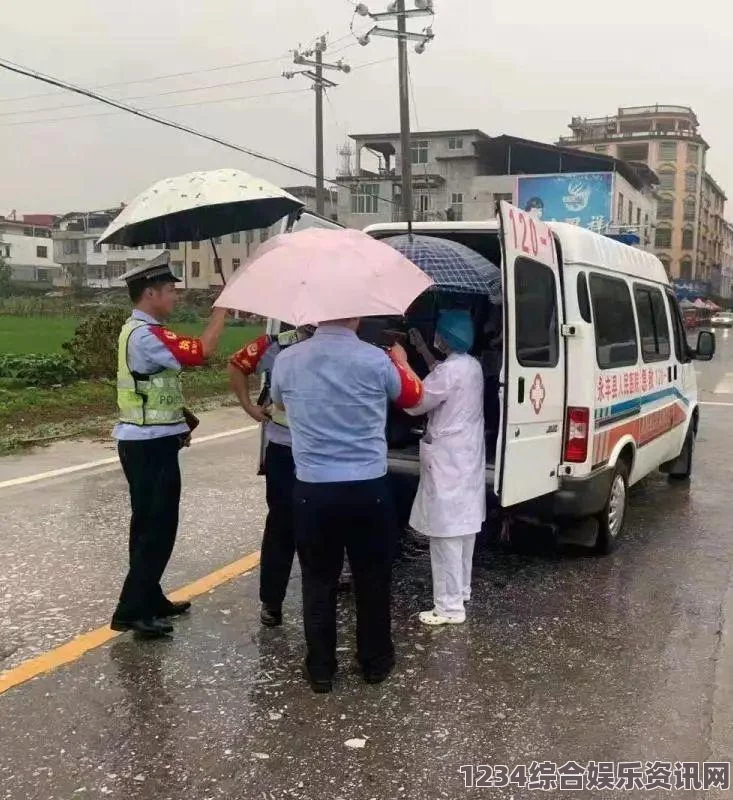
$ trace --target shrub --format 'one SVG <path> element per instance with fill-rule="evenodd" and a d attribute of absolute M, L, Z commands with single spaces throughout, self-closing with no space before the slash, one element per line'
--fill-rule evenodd
<path fill-rule="evenodd" d="M 129 316 L 129 311 L 120 307 L 109 307 L 83 320 L 76 329 L 73 339 L 61 345 L 72 360 L 79 375 L 83 377 L 115 378 L 117 370 L 117 359 L 118 339 L 121 327 Z"/>
<path fill-rule="evenodd" d="M 176 308 L 175 308 L 169 319 L 170 323 L 197 323 L 201 321 L 200 313 L 196 309 L 189 306 L 181 306 Z"/>
<path fill-rule="evenodd" d="M 33 386 L 50 386 L 69 383 L 77 379 L 78 375 L 73 362 L 66 356 L 58 354 L 28 354 L 22 355 L 0 354 L 0 377 L 3 381 L 3 387 L 8 388 L 14 385 Z"/>

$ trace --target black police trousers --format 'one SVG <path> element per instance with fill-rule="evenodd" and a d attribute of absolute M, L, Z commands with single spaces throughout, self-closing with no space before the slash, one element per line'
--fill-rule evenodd
<path fill-rule="evenodd" d="M 262 541 L 260 561 L 260 602 L 277 608 L 281 607 L 284 600 L 291 572 L 295 551 L 293 512 L 293 493 L 295 482 L 295 467 L 291 447 L 269 442 L 265 451 L 264 466 L 268 512 Z"/>
<path fill-rule="evenodd" d="M 394 651 L 391 635 L 391 569 L 397 531 L 396 514 L 386 477 L 375 480 L 337 483 L 309 483 L 295 481 L 295 538 L 302 574 L 304 625 L 307 648 L 306 667 L 314 680 L 330 680 L 336 670 L 336 618 L 338 581 L 342 569 L 345 548 L 351 568 L 356 608 L 357 646 L 356 658 L 366 674 L 376 674 L 389 669 L 394 662 Z"/>
<path fill-rule="evenodd" d="M 118 453 L 129 487 L 132 514 L 130 523 L 129 546 L 129 569 L 114 616 L 115 620 L 126 621 L 155 617 L 165 601 L 160 582 L 173 550 L 177 533 L 181 487 L 181 478 L 178 457 L 182 438 L 176 435 L 147 440 L 118 442 Z"/>

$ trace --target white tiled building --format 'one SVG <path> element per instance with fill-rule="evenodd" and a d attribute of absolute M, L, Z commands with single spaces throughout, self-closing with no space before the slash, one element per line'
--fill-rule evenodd
<path fill-rule="evenodd" d="M 0 217 L 0 256 L 11 268 L 12 280 L 19 282 L 37 282 L 51 285 L 61 275 L 61 267 L 54 259 L 50 225 L 36 225 L 31 222 Z"/>

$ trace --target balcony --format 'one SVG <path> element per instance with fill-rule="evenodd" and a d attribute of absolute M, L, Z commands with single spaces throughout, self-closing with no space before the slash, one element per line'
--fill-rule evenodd
<path fill-rule="evenodd" d="M 561 146 L 576 146 L 580 144 L 587 144 L 604 142 L 643 140 L 658 138 L 691 140 L 704 144 L 704 140 L 696 131 L 686 130 L 657 130 L 626 132 L 609 132 L 600 128 L 596 130 L 591 129 L 580 132 L 576 135 L 572 136 L 561 137 L 557 143 Z"/>

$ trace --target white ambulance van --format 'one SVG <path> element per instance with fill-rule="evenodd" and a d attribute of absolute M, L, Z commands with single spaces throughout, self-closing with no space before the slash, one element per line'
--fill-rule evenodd
<path fill-rule="evenodd" d="M 501 266 L 503 277 L 503 340 L 495 389 L 498 423 L 493 440 L 487 440 L 487 485 L 503 510 L 560 523 L 595 518 L 595 549 L 603 554 L 612 551 L 625 520 L 630 487 L 657 469 L 682 480 L 690 476 L 700 417 L 693 360 L 711 360 L 715 350 L 714 334 L 702 330 L 694 350 L 688 343 L 683 318 L 661 262 L 653 255 L 573 225 L 543 222 L 509 204 L 501 203 L 497 220 L 481 222 L 435 222 L 414 224 L 414 233 L 460 241 Z M 401 412 L 391 411 L 389 467 L 393 476 L 414 481 L 419 472 L 420 423 L 396 418 Z M 473 354 L 480 358 L 487 343 L 481 340 L 486 301 L 478 296 L 469 302 L 479 336 Z M 379 240 L 405 232 L 404 223 L 373 225 L 365 230 Z M 385 328 L 394 328 L 395 321 L 383 320 Z"/>

